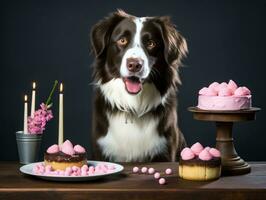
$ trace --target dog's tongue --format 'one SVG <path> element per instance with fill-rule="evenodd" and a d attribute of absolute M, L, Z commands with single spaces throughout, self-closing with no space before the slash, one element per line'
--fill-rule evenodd
<path fill-rule="evenodd" d="M 142 86 L 141 82 L 137 79 L 127 78 L 125 78 L 125 85 L 128 92 L 133 94 L 137 94 L 141 90 Z"/>

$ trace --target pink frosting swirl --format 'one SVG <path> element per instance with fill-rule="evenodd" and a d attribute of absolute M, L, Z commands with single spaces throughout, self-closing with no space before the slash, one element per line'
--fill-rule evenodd
<path fill-rule="evenodd" d="M 206 161 L 213 159 L 212 158 L 212 156 L 207 149 L 204 149 L 199 155 L 199 159 Z"/>
<path fill-rule="evenodd" d="M 195 156 L 195 155 L 191 149 L 189 148 L 184 148 L 181 153 L 181 156 L 183 160 L 189 160 L 194 158 Z"/>
<path fill-rule="evenodd" d="M 75 153 L 72 143 L 68 140 L 67 140 L 62 144 L 61 149 L 61 151 L 66 154 L 71 155 L 75 154 Z"/>
<path fill-rule="evenodd" d="M 232 92 L 233 94 L 234 92 L 238 87 L 236 83 L 232 80 L 231 79 L 228 83 L 228 87 Z"/>
<path fill-rule="evenodd" d="M 218 82 L 214 82 L 210 84 L 208 88 L 215 90 L 217 92 L 218 92 L 218 88 L 220 84 Z"/>
<path fill-rule="evenodd" d="M 74 147 L 74 151 L 78 153 L 85 153 L 85 151 L 86 153 L 85 148 L 80 145 L 75 145 Z"/>
<path fill-rule="evenodd" d="M 220 151 L 215 148 L 211 148 L 209 151 L 210 154 L 215 157 L 221 157 L 221 155 Z"/>
<path fill-rule="evenodd" d="M 251 94 L 250 90 L 246 87 L 240 87 L 236 89 L 234 93 L 235 96 L 243 96 L 250 95 Z"/>
<path fill-rule="evenodd" d="M 202 150 L 204 149 L 202 145 L 198 142 L 194 144 L 191 146 L 191 149 L 195 155 L 199 155 Z"/>
<path fill-rule="evenodd" d="M 46 152 L 50 154 L 58 153 L 59 151 L 59 146 L 57 144 L 53 144 L 55 145 L 50 146 L 47 150 Z"/>
<path fill-rule="evenodd" d="M 217 91 L 213 89 L 205 87 L 203 88 L 199 91 L 200 96 L 201 95 L 208 96 L 217 96 Z"/>
<path fill-rule="evenodd" d="M 227 87 L 224 87 L 220 89 L 218 93 L 218 96 L 232 96 L 233 92 L 232 94 L 232 90 Z"/>

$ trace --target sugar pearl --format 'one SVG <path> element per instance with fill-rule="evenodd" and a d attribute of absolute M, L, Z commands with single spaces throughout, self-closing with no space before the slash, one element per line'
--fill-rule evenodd
<path fill-rule="evenodd" d="M 139 169 L 138 167 L 133 167 L 133 172 L 136 173 L 140 170 Z"/>
<path fill-rule="evenodd" d="M 154 174 L 155 170 L 154 168 L 149 168 L 148 171 L 149 174 Z"/>
<path fill-rule="evenodd" d="M 164 178 L 160 178 L 159 180 L 159 184 L 163 185 L 164 183 L 165 185 L 166 181 Z"/>
<path fill-rule="evenodd" d="M 169 175 L 170 174 L 172 174 L 172 169 L 168 168 L 165 170 L 165 173 Z"/>
<path fill-rule="evenodd" d="M 160 173 L 158 172 L 157 171 L 154 175 L 155 180 L 156 179 L 159 179 L 160 177 Z"/>
<path fill-rule="evenodd" d="M 146 168 L 148 167 L 142 167 L 141 171 L 142 173 L 146 173 L 148 169 Z"/>

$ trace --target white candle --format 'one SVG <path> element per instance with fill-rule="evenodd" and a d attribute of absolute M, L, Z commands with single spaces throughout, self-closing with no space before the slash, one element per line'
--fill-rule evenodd
<path fill-rule="evenodd" d="M 60 87 L 59 102 L 59 123 L 58 138 L 58 145 L 62 144 L 64 139 L 63 130 L 63 85 L 61 82 Z"/>
<path fill-rule="evenodd" d="M 23 130 L 24 134 L 27 134 L 28 132 L 27 120 L 28 116 L 28 101 L 27 103 L 28 98 L 26 94 L 24 97 L 24 129 Z"/>
<path fill-rule="evenodd" d="M 35 107 L 36 92 L 35 87 L 36 89 L 36 84 L 34 81 L 32 87 L 33 87 L 31 101 L 31 117 L 33 118 L 34 117 Z"/>

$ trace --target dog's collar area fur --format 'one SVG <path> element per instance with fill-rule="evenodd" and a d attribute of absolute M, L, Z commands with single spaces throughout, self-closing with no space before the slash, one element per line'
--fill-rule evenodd
<path fill-rule="evenodd" d="M 160 105 L 164 105 L 167 102 L 168 92 L 162 97 L 159 92 L 156 88 L 153 83 L 149 83 L 147 82 L 143 84 L 142 90 L 139 94 L 135 95 L 131 95 L 125 90 L 123 80 L 120 78 L 114 78 L 108 82 L 103 84 L 99 80 L 98 84 L 103 95 L 106 101 L 110 104 L 112 108 L 116 108 L 121 111 L 135 115 L 138 117 L 140 117 L 149 112 L 155 109 Z"/>

